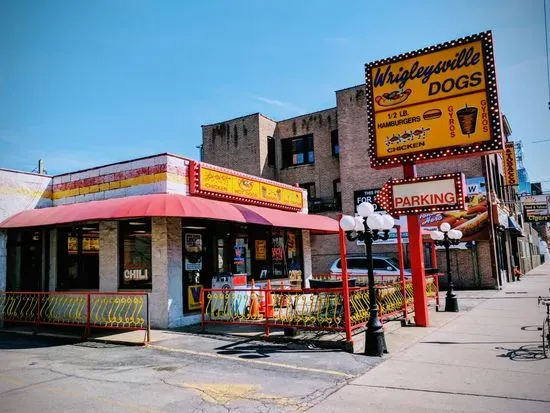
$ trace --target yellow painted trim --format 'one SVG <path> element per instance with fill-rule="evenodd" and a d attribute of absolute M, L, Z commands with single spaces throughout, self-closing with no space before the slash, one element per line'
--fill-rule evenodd
<path fill-rule="evenodd" d="M 0 187 L 0 195 L 19 195 L 31 197 L 36 198 L 52 199 L 52 193 L 49 191 L 32 190 L 27 188 L 21 187 Z"/>
<path fill-rule="evenodd" d="M 166 172 L 160 172 L 160 173 L 148 175 L 143 175 L 135 177 L 107 183 L 99 184 L 62 191 L 56 191 L 52 194 L 54 200 L 62 199 L 68 197 L 104 191 L 141 185 L 154 183 L 168 180 L 169 179 L 174 182 L 172 178 L 176 179 L 175 182 L 180 182 L 187 183 L 187 177 L 180 176 L 173 174 L 169 174 Z"/>

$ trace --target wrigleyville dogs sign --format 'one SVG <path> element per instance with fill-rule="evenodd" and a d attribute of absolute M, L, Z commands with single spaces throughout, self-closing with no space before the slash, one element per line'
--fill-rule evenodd
<path fill-rule="evenodd" d="M 403 54 L 392 58 L 380 60 L 366 65 L 367 112 L 369 127 L 369 153 L 372 167 L 377 168 L 395 167 L 405 162 L 424 162 L 447 156 L 464 156 L 503 150 L 503 144 L 493 56 L 492 33 L 488 31 L 417 51 Z"/>

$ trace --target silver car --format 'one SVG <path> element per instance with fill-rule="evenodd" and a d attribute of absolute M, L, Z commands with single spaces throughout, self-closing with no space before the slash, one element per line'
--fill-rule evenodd
<path fill-rule="evenodd" d="M 376 282 L 390 282 L 399 280 L 400 276 L 399 263 L 395 258 L 386 256 L 373 256 L 373 266 Z M 368 273 L 367 262 L 366 257 L 357 256 L 359 257 L 347 257 L 347 261 L 348 275 L 358 279 L 358 284 L 365 284 Z M 339 257 L 333 263 L 330 269 L 331 274 L 341 274 L 341 261 Z M 405 278 L 411 278 L 411 273 L 409 269 L 405 269 L 404 272 Z"/>

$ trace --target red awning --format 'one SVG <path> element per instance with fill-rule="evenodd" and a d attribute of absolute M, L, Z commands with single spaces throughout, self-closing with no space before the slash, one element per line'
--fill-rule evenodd
<path fill-rule="evenodd" d="M 38 209 L 23 211 L 8 218 L 0 223 L 0 229 L 45 226 L 78 222 L 121 219 L 143 217 L 182 217 L 232 221 L 234 222 L 311 230 L 314 233 L 338 233 L 338 222 L 328 217 L 317 215 L 309 215 L 266 208 L 207 199 L 193 196 L 187 196 L 168 194 L 153 194 L 147 195 L 125 197 L 99 201 L 95 201 Z"/>

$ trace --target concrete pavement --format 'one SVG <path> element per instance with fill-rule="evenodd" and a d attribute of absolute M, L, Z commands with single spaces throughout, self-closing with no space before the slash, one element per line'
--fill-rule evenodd
<path fill-rule="evenodd" d="M 550 359 L 543 359 L 540 328 L 546 308 L 537 306 L 537 297 L 541 295 L 550 296 L 550 262 L 532 271 L 519 282 L 509 284 L 501 291 L 474 292 L 459 292 L 459 306 L 471 307 L 470 311 L 455 313 L 431 313 L 431 328 L 402 328 L 386 336 L 390 352 L 385 361 L 353 380 L 310 410 L 312 412 L 438 412 L 550 412 Z"/>

